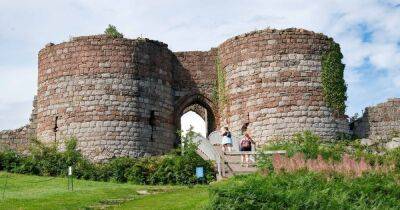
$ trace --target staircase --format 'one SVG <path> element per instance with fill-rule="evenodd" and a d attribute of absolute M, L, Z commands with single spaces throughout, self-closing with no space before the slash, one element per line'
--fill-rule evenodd
<path fill-rule="evenodd" d="M 232 136 L 233 143 L 232 152 L 223 152 L 221 145 L 221 137 L 218 131 L 214 131 L 206 138 L 199 135 L 193 140 L 199 144 L 198 149 L 198 154 L 207 160 L 211 160 L 215 161 L 218 170 L 218 174 L 217 178 L 218 180 L 240 174 L 246 174 L 255 172 L 257 170 L 256 165 L 255 156 L 257 154 L 253 145 L 253 151 L 249 152 L 239 152 L 239 143 L 241 138 L 239 138 L 236 136 Z M 241 155 L 245 153 L 250 155 L 251 164 L 247 167 L 241 165 Z M 285 151 L 269 151 L 268 154 L 285 153 Z"/>

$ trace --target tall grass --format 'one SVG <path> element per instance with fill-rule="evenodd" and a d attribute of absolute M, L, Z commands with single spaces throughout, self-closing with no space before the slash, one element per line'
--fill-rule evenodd
<path fill-rule="evenodd" d="M 400 188 L 398 176 L 391 174 L 365 174 L 359 177 L 348 177 L 334 173 L 329 176 L 319 173 L 301 170 L 290 173 L 272 173 L 265 175 L 258 174 L 235 177 L 226 181 L 212 185 L 210 192 L 210 209 L 244 210 L 251 209 L 397 209 L 400 205 Z"/>
<path fill-rule="evenodd" d="M 358 162 L 356 159 L 352 158 L 348 154 L 344 154 L 340 161 L 328 161 L 324 159 L 319 154 L 316 159 L 306 159 L 303 153 L 298 153 L 292 157 L 282 156 L 276 153 L 273 157 L 273 165 L 274 171 L 278 173 L 283 171 L 286 172 L 293 172 L 301 170 L 305 170 L 317 172 L 327 173 L 331 173 L 335 172 L 349 176 L 353 176 L 360 177 L 364 173 L 368 172 L 383 173 L 388 173 L 395 170 L 395 164 L 387 164 L 379 165 L 377 164 L 373 166 L 367 163 L 363 157 Z"/>
<path fill-rule="evenodd" d="M 296 134 L 292 139 L 286 140 L 282 140 L 271 142 L 264 147 L 259 154 L 258 159 L 258 167 L 263 171 L 273 171 L 277 169 L 281 170 L 292 171 L 302 169 L 308 169 L 314 171 L 332 171 L 339 172 L 341 171 L 345 174 L 350 174 L 358 176 L 362 173 L 368 171 L 384 172 L 393 171 L 400 172 L 400 148 L 389 151 L 382 148 L 374 148 L 361 145 L 359 141 L 347 141 L 342 140 L 331 142 L 321 141 L 318 136 L 308 131 Z M 273 157 L 266 155 L 262 152 L 264 150 L 287 150 L 286 156 L 282 157 L 275 156 Z"/>

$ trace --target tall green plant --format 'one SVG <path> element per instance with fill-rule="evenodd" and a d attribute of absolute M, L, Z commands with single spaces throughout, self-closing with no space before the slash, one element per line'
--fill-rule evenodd
<path fill-rule="evenodd" d="M 322 55 L 322 71 L 321 75 L 322 81 L 324 98 L 328 107 L 332 108 L 335 115 L 344 115 L 346 107 L 345 102 L 347 99 L 346 90 L 347 92 L 347 87 L 343 77 L 345 65 L 341 62 L 343 56 L 340 50 L 340 46 L 332 40 L 330 40 L 330 47 L 328 51 Z"/>

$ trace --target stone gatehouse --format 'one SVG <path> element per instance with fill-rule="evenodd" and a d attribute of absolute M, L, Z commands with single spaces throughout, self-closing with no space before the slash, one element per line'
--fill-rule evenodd
<path fill-rule="evenodd" d="M 84 155 L 94 161 L 102 161 L 117 156 L 138 156 L 162 154 L 168 151 L 176 145 L 176 130 L 180 128 L 180 118 L 185 112 L 192 110 L 200 114 L 207 123 L 207 131 L 210 132 L 221 126 L 227 126 L 235 133 L 239 133 L 244 126 L 253 136 L 255 140 L 263 143 L 270 139 L 288 137 L 299 131 L 310 130 L 324 138 L 334 138 L 337 134 L 350 132 L 346 116 L 334 116 L 324 101 L 321 82 L 321 55 L 329 48 L 329 38 L 322 34 L 300 29 L 292 29 L 281 30 L 269 29 L 251 32 L 228 39 L 217 47 L 207 51 L 171 52 L 166 44 L 156 41 L 145 39 L 112 38 L 105 35 L 86 36 L 74 38 L 70 41 L 58 44 L 48 44 L 39 52 L 38 59 L 39 68 L 38 89 L 30 124 L 20 130 L 0 132 L 0 140 L 12 148 L 24 151 L 28 136 L 33 136 L 44 142 L 60 142 L 67 138 L 74 136 L 78 139 L 78 147 Z M 221 68 L 224 74 L 227 101 L 223 108 L 214 96 L 218 79 L 217 64 Z"/>

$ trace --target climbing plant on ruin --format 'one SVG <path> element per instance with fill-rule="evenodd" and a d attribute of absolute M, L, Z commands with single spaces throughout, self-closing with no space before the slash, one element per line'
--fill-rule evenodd
<path fill-rule="evenodd" d="M 217 78 L 217 79 L 215 82 L 213 92 L 213 98 L 215 103 L 218 104 L 220 113 L 222 113 L 222 111 L 225 107 L 227 103 L 227 97 L 225 84 L 226 82 L 226 76 L 224 70 L 222 69 L 219 57 L 217 57 L 215 63 Z"/>
<path fill-rule="evenodd" d="M 321 77 L 323 89 L 324 99 L 328 106 L 333 110 L 335 115 L 341 115 L 345 113 L 346 106 L 345 102 L 347 99 L 346 90 L 347 92 L 347 87 L 343 77 L 345 65 L 341 62 L 343 56 L 340 50 L 340 46 L 331 39 L 330 42 L 330 47 L 328 51 L 322 55 L 322 70 Z"/>

